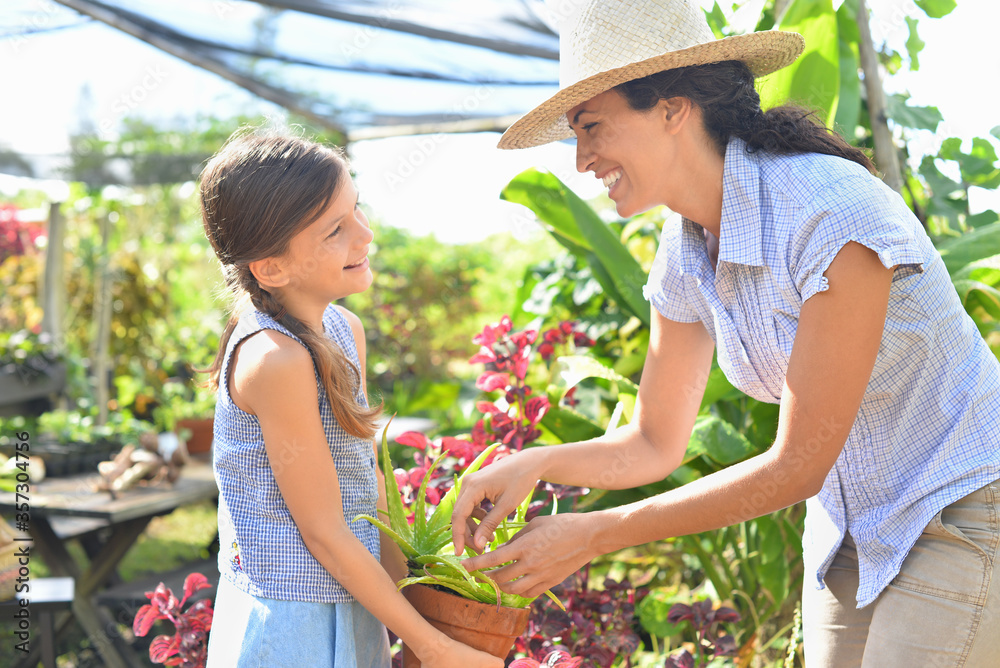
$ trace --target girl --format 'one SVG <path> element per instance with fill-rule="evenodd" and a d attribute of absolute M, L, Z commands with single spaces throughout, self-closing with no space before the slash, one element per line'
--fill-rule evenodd
<path fill-rule="evenodd" d="M 452 515 L 456 549 L 481 542 L 539 480 L 592 487 L 631 488 L 665 478 L 682 462 L 716 347 L 720 366 L 732 383 L 756 399 L 781 404 L 777 440 L 768 452 L 642 502 L 592 513 L 537 518 L 502 549 L 468 560 L 470 570 L 509 564 L 493 573 L 507 591 L 531 596 L 555 584 L 599 554 L 672 536 L 702 532 L 770 513 L 806 499 L 804 614 L 805 655 L 808 667 L 997 666 L 1000 584 L 992 580 L 1000 549 L 1000 366 L 963 308 L 939 255 L 903 200 L 874 176 L 867 156 L 792 107 L 762 111 L 753 78 L 790 64 L 803 49 L 800 35 L 771 31 L 715 40 L 697 3 L 686 0 L 587 1 L 574 26 L 562 33 L 560 68 L 565 88 L 507 129 L 500 147 L 517 149 L 576 135 L 577 168 L 601 178 L 622 217 L 664 204 L 683 218 L 666 222 L 646 294 L 654 307 L 649 348 L 632 423 L 595 441 L 521 451 L 466 479 Z M 496 505 L 468 534 L 466 521 L 484 497 Z"/>
<path fill-rule="evenodd" d="M 225 330 L 211 373 L 218 390 L 213 467 L 219 485 L 220 581 L 208 654 L 208 666 L 329 667 L 389 666 L 388 625 L 427 666 L 502 666 L 502 661 L 455 642 L 427 623 L 397 591 L 393 582 L 406 574 L 402 556 L 391 540 L 380 543 L 377 530 L 367 522 L 351 522 L 356 515 L 386 508 L 373 440 L 380 409 L 369 407 L 365 394 L 365 337 L 358 317 L 331 302 L 367 289 L 373 281 L 367 257 L 373 237 L 343 156 L 335 150 L 294 137 L 254 132 L 235 134 L 205 168 L 200 181 L 204 228 L 239 304 Z"/>

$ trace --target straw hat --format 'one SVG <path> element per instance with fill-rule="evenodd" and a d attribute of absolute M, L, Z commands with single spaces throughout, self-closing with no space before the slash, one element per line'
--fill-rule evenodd
<path fill-rule="evenodd" d="M 798 33 L 767 31 L 716 39 L 695 0 L 587 0 L 568 25 L 560 32 L 560 91 L 511 125 L 501 138 L 498 147 L 504 149 L 527 148 L 574 136 L 564 115 L 568 110 L 622 83 L 669 69 L 732 60 L 743 61 L 757 77 L 773 72 L 792 63 L 803 50 L 804 40 Z"/>

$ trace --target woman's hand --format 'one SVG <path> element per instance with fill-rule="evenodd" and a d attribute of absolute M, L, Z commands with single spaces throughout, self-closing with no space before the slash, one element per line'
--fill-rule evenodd
<path fill-rule="evenodd" d="M 481 470 L 465 477 L 454 506 L 452 517 L 452 532 L 456 556 L 463 554 L 466 544 L 479 553 L 493 537 L 493 533 L 506 516 L 515 510 L 534 488 L 542 473 L 543 448 L 518 452 L 497 460 Z M 490 500 L 495 506 L 480 520 L 476 511 L 483 500 Z M 478 526 L 472 519 L 479 519 Z"/>
<path fill-rule="evenodd" d="M 539 596 L 603 553 L 597 541 L 607 518 L 606 513 L 592 513 L 540 516 L 532 520 L 508 542 L 496 550 L 464 560 L 463 565 L 470 571 L 501 567 L 487 573 L 504 591 L 526 597 Z"/>
<path fill-rule="evenodd" d="M 442 634 L 441 638 L 429 646 L 422 648 L 418 656 L 424 668 L 503 668 L 504 660 L 473 648 L 452 639 Z"/>

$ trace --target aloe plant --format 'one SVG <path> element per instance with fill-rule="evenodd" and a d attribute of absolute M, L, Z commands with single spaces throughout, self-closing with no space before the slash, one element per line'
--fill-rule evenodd
<path fill-rule="evenodd" d="M 455 480 L 454 486 L 444 496 L 428 518 L 426 498 L 427 486 L 440 457 L 428 469 L 419 488 L 414 506 L 414 522 L 409 524 L 389 455 L 387 436 L 388 424 L 382 434 L 382 467 L 386 483 L 387 509 L 387 522 L 368 515 L 358 515 L 353 521 L 368 520 L 398 545 L 409 563 L 410 575 L 396 583 L 399 589 L 414 584 L 436 585 L 447 588 L 467 599 L 515 608 L 525 608 L 535 599 L 502 591 L 494 580 L 482 572 L 465 570 L 460 559 L 451 554 L 451 514 L 464 477 L 477 471 L 500 444 L 496 443 L 486 448 Z M 507 541 L 526 524 L 526 516 L 531 498 L 531 493 L 516 509 L 513 519 L 505 519 L 497 529 L 488 549 L 495 549 Z M 549 591 L 545 594 L 561 607 L 561 602 Z M 471 556 L 473 552 L 468 546 L 465 551 Z"/>

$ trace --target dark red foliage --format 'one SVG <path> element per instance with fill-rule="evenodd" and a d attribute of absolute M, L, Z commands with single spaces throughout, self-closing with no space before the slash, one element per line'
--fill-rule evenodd
<path fill-rule="evenodd" d="M 509 664 L 509 668 L 578 668 L 584 661 L 583 657 L 573 657 L 566 652 L 560 650 L 556 650 L 551 652 L 540 661 L 535 659 L 530 658 L 518 659 Z"/>
<path fill-rule="evenodd" d="M 192 594 L 200 590 L 211 587 L 204 575 L 199 573 L 190 573 L 185 580 L 183 598 L 178 601 L 170 589 L 161 583 L 151 592 L 145 593 L 150 602 L 139 609 L 133 622 L 133 632 L 140 637 L 147 635 L 155 622 L 162 619 L 170 620 L 175 628 L 174 636 L 160 635 L 152 640 L 149 651 L 151 662 L 185 668 L 204 668 L 207 656 L 207 638 L 212 626 L 213 611 L 211 601 L 206 599 L 198 600 L 184 612 L 183 607 Z"/>
<path fill-rule="evenodd" d="M 703 599 L 691 605 L 676 602 L 668 612 L 667 620 L 674 625 L 687 620 L 696 634 L 699 654 L 704 657 L 735 656 L 737 652 L 736 642 L 733 636 L 722 632 L 721 624 L 738 622 L 741 618 L 738 612 L 731 608 L 723 606 L 715 608 L 711 600 Z M 668 659 L 667 668 L 694 668 L 695 659 L 685 651 Z"/>
<path fill-rule="evenodd" d="M 584 332 L 576 330 L 577 323 L 570 321 L 563 321 L 557 327 L 546 330 L 542 336 L 543 341 L 538 350 L 543 359 L 548 360 L 555 354 L 556 347 L 571 341 L 576 348 L 593 346 L 595 342 L 587 336 Z"/>
<path fill-rule="evenodd" d="M 588 588 L 589 568 L 584 568 L 553 589 L 553 593 L 566 605 L 566 611 L 561 610 L 548 599 L 539 599 L 533 607 L 527 630 L 515 643 L 515 651 L 526 654 L 536 661 L 542 661 L 554 651 L 560 650 L 581 659 L 581 668 L 610 667 L 618 658 L 630 656 L 639 646 L 638 621 L 635 615 L 635 606 L 646 594 L 646 590 L 634 588 L 628 581 L 605 580 L 603 590 L 593 591 Z"/>

